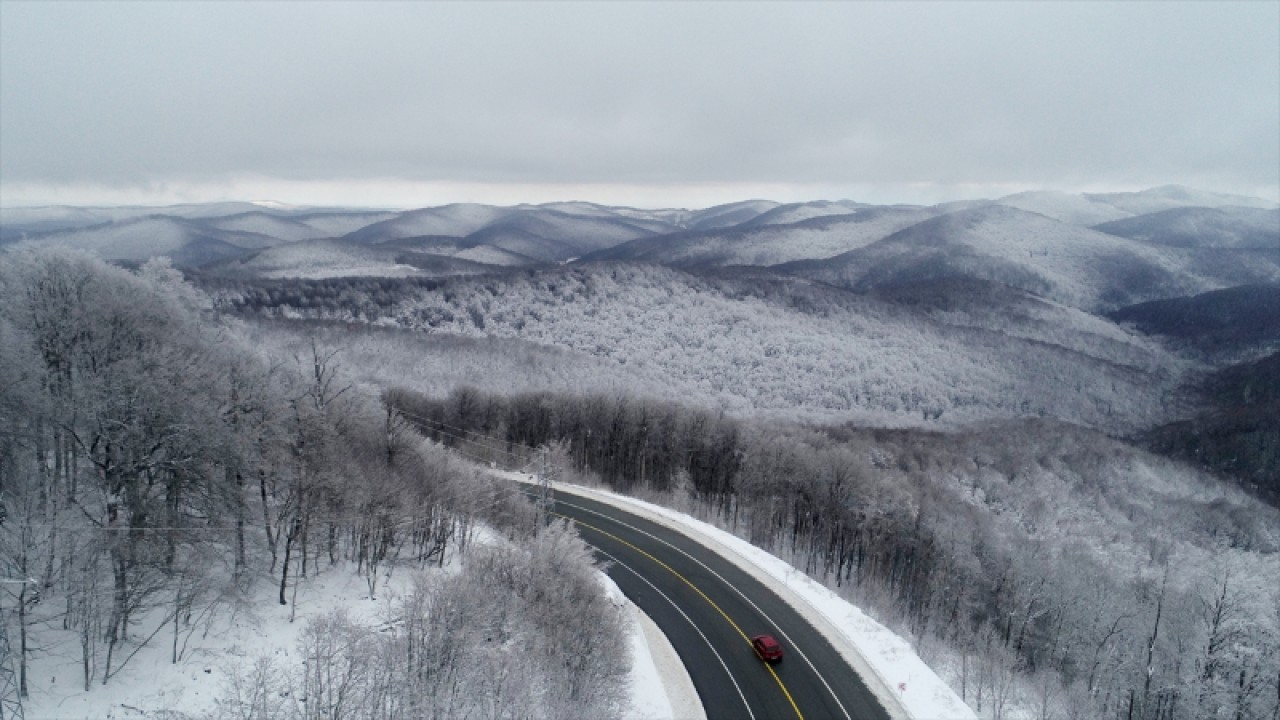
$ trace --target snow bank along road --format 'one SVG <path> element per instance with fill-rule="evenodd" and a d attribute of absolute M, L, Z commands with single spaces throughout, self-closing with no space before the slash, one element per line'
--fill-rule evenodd
<path fill-rule="evenodd" d="M 609 576 L 666 634 L 688 670 L 709 719 L 844 718 L 851 720 L 889 720 L 890 715 L 829 641 L 777 595 L 740 568 L 681 533 L 608 504 L 556 488 L 554 514 L 574 522 L 581 535 L 607 564 Z M 749 637 L 760 633 L 771 633 L 781 641 L 787 654 L 781 663 L 773 667 L 758 660 L 752 652 Z"/>

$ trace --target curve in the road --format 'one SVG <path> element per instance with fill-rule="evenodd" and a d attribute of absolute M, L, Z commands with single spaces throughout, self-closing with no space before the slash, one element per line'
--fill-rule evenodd
<path fill-rule="evenodd" d="M 694 583 L 686 577 L 666 563 L 649 553 L 630 543 L 624 539 L 602 529 L 576 519 L 574 522 L 579 526 L 587 528 L 595 532 L 609 537 L 631 548 L 641 555 L 657 564 L 691 589 L 716 611 L 724 620 L 730 624 L 746 643 L 748 647 L 751 647 L 751 637 L 718 605 L 700 588 Z M 798 708 L 794 699 L 772 665 L 764 662 L 764 667 L 766 668 L 793 709 L 798 717 L 803 720 L 803 715 Z M 573 518 L 557 513 L 552 513 L 558 516 L 566 519 L 573 520 Z M 661 591 L 646 579 L 646 583 L 654 587 L 655 590 Z M 628 570 L 639 575 L 634 569 L 627 567 Z M 664 598 L 671 602 L 669 597 L 664 594 Z M 631 528 L 639 532 L 645 532 L 635 528 Z M 739 590 L 739 595 L 746 598 Z M 619 562 L 616 558 L 612 558 L 615 562 Z M 720 663 L 724 665 L 723 658 Z M 726 672 L 728 671 L 727 665 L 725 666 Z M 735 680 L 735 687 L 738 685 Z M 696 563 L 696 558 L 692 558 Z M 739 693 L 741 696 L 741 691 L 739 688 Z M 694 626 L 697 629 L 696 623 Z M 687 615 L 684 616 L 688 619 Z M 703 637 L 705 641 L 705 635 Z"/>
<path fill-rule="evenodd" d="M 555 513 L 576 523 L 581 535 L 610 565 L 607 571 L 618 586 L 666 633 L 688 670 L 709 718 L 781 717 L 887 720 L 889 715 L 831 644 L 787 603 L 737 566 L 683 534 L 610 505 L 557 489 Z M 776 667 L 760 662 L 750 650 L 749 634 L 769 632 L 784 640 L 788 659 Z"/>
<path fill-rule="evenodd" d="M 754 720 L 754 714 L 745 696 L 733 676 L 723 658 L 716 650 L 714 645 L 705 635 L 694 620 L 681 610 L 680 606 L 654 584 L 646 579 L 645 576 L 606 552 L 597 548 L 596 552 L 605 557 L 613 564 L 622 567 L 630 572 L 637 578 L 648 585 L 670 605 L 675 611 L 679 613 L 698 634 L 706 644 L 709 650 L 715 655 L 726 675 L 733 684 L 749 717 Z"/>

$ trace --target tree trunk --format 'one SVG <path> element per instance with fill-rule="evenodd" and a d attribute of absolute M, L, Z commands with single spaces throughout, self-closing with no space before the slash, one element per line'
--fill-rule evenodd
<path fill-rule="evenodd" d="M 260 470 L 259 475 L 260 494 L 261 498 L 264 528 L 268 547 L 271 555 L 271 561 L 269 572 L 273 572 L 276 566 L 277 560 L 277 537 L 273 532 L 271 527 L 269 507 L 265 473 Z"/>
<path fill-rule="evenodd" d="M 19 698 L 28 698 L 27 665 L 28 641 L 26 621 L 26 611 L 28 584 L 24 581 L 20 588 L 17 599 L 18 607 L 19 649 Z M 23 550 L 24 560 L 22 568 L 25 572 L 25 550 Z"/>
<path fill-rule="evenodd" d="M 246 518 L 246 503 L 244 495 L 244 478 L 238 470 L 233 472 L 228 466 L 227 473 L 234 476 L 234 486 L 236 490 L 235 509 L 235 526 L 236 530 L 234 571 L 237 579 L 241 577 L 247 567 L 245 534 Z"/>
<path fill-rule="evenodd" d="M 1152 631 L 1147 644 L 1147 653 L 1143 691 L 1140 708 L 1141 718 L 1146 719 L 1152 680 L 1154 672 L 1153 662 L 1155 646 L 1158 638 L 1163 606 L 1164 595 L 1168 577 L 1168 568 L 1166 564 L 1164 576 L 1157 601 L 1156 612 Z"/>
<path fill-rule="evenodd" d="M 290 560 L 293 542 L 299 528 L 299 521 L 295 518 L 290 530 L 285 536 L 285 541 L 281 580 L 278 599 L 280 605 L 288 605 L 286 594 Z"/>
<path fill-rule="evenodd" d="M 113 553 L 112 563 L 113 567 L 113 604 L 109 625 L 106 636 L 108 646 L 103 675 L 104 686 L 111 675 L 111 665 L 116 645 L 123 637 L 126 631 L 127 621 L 127 615 L 128 569 L 130 564 L 126 558 L 121 556 L 118 550 Z M 125 540 L 126 544 L 132 540 Z"/>

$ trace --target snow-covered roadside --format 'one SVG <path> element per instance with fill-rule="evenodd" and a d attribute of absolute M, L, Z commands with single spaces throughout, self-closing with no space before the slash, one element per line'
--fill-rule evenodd
<path fill-rule="evenodd" d="M 212 713 L 232 671 L 249 669 L 259 657 L 270 657 L 284 663 L 296 656 L 299 637 L 310 619 L 344 608 L 351 618 L 374 627 L 382 622 L 391 603 L 412 588 L 416 571 L 395 572 L 380 583 L 376 599 L 370 597 L 366 580 L 353 572 L 336 569 L 303 580 L 298 589 L 295 621 L 289 622 L 291 607 L 279 605 L 273 596 L 274 584 L 263 581 L 256 587 L 253 602 L 236 612 L 227 607 L 206 636 L 198 632 L 191 637 L 181 660 L 171 663 L 172 631 L 158 633 L 106 686 L 98 676 L 89 691 L 84 691 L 79 647 L 73 633 L 66 631 L 41 631 L 35 636 L 40 643 L 47 643 L 29 665 L 30 697 L 23 703 L 27 720 L 115 720 L 150 717 L 198 717 Z"/>
<path fill-rule="evenodd" d="M 380 582 L 376 598 L 370 597 L 365 578 L 339 567 L 303 581 L 298 590 L 295 621 L 289 622 L 290 607 L 277 604 L 273 582 L 260 583 L 245 611 L 227 613 L 204 637 L 199 632 L 190 639 L 182 660 L 171 664 L 171 636 L 161 632 L 105 686 L 98 680 L 84 692 L 78 650 L 71 632 L 41 632 L 42 654 L 30 663 L 31 696 L 23 703 L 27 720 L 120 720 L 159 717 L 200 717 L 215 713 L 216 702 L 233 672 L 249 670 L 259 657 L 269 657 L 286 666 L 297 661 L 299 639 L 309 620 L 343 609 L 351 619 L 375 628 L 383 623 L 394 603 L 412 590 L 419 570 L 397 570 Z M 623 715 L 626 720 L 706 720 L 701 702 L 676 652 L 651 619 L 627 599 L 604 573 L 599 573 L 605 593 L 627 612 L 628 643 L 631 649 L 632 669 L 627 702 Z M 449 567 L 429 573 L 453 572 Z"/>
<path fill-rule="evenodd" d="M 565 489 L 617 506 L 692 536 L 767 585 L 825 635 L 859 673 L 893 717 L 914 720 L 976 720 L 976 715 L 942 679 L 919 658 L 908 642 L 873 620 L 856 607 L 783 561 L 721 529 L 681 513 L 643 501 L 606 491 L 581 486 L 564 484 Z M 503 475 L 528 483 L 526 476 L 512 473 Z"/>
<path fill-rule="evenodd" d="M 628 720 L 705 720 L 706 716 L 701 701 L 681 660 L 667 638 L 641 609 L 629 600 L 607 575 L 600 573 L 606 592 L 614 604 L 623 608 L 627 613 L 632 659 L 629 704 L 624 716 Z"/>

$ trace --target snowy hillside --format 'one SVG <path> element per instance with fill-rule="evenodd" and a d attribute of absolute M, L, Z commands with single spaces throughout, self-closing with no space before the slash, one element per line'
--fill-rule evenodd
<path fill-rule="evenodd" d="M 1280 209 L 1269 210 L 1240 207 L 1219 208 L 1177 208 L 1095 225 L 1094 229 L 1114 235 L 1172 247 L 1270 250 L 1280 253 Z"/>
<path fill-rule="evenodd" d="M 1166 413 L 1164 391 L 1173 389 L 1180 363 L 1149 344 L 1082 313 L 1044 303 L 1020 310 L 1027 320 L 1005 320 L 1019 327 L 1007 332 L 990 319 L 928 318 L 897 305 L 794 283 L 769 284 L 753 277 L 709 282 L 661 268 L 584 267 L 549 272 L 451 281 L 436 290 L 417 290 L 397 303 L 379 323 L 434 334 L 508 338 L 563 348 L 666 381 L 674 396 L 698 397 L 742 415 L 861 418 L 875 424 L 914 424 L 941 417 L 945 423 L 1000 416 L 1048 413 L 1097 426 L 1119 427 L 1146 423 Z"/>
<path fill-rule="evenodd" d="M 246 202 L 223 202 L 161 206 L 78 207 L 68 206 L 21 207 L 0 209 L 0 223 L 18 225 L 41 223 L 59 224 L 64 228 L 81 227 L 111 222 L 118 222 L 152 216 L 163 216 L 187 219 L 221 217 L 230 215 L 265 210 L 261 206 Z"/>
<path fill-rule="evenodd" d="M 399 261 L 396 251 L 368 247 L 331 239 L 292 243 L 266 250 L 234 266 L 238 270 L 266 278 L 316 278 L 369 275 L 389 277 L 401 277 L 421 274 L 417 268 Z"/>
<path fill-rule="evenodd" d="M 225 258 L 242 255 L 249 251 L 270 246 L 278 242 L 270 236 L 230 229 L 222 230 L 205 227 L 198 222 L 163 216 L 155 216 L 45 233 L 17 243 L 14 247 L 35 247 L 46 246 L 72 248 L 91 252 L 105 259 L 141 262 L 153 256 L 166 255 L 184 264 L 199 265 Z"/>
<path fill-rule="evenodd" d="M 314 229 L 319 233 L 319 237 L 338 237 L 375 223 L 390 219 L 397 214 L 393 212 L 367 211 L 344 212 L 334 211 L 301 213 L 292 218 Z"/>
<path fill-rule="evenodd" d="M 1075 351 L 1121 364 L 1154 369 L 1170 358 L 1162 351 L 1156 350 L 1153 342 L 1106 319 L 999 283 L 970 278 L 955 277 L 884 285 L 872 289 L 869 294 L 908 308 L 942 324 L 985 329 L 1025 339 L 1063 346 Z"/>
<path fill-rule="evenodd" d="M 789 272 L 850 288 L 869 289 L 879 285 L 957 276 L 978 278 L 1007 284 L 1076 308 L 1094 311 L 1151 299 L 1187 295 L 1246 282 L 1269 282 L 1280 278 L 1280 258 L 1262 254 L 1215 256 L 1209 261 L 1202 252 L 1162 247 L 1059 222 L 1038 214 L 998 205 L 954 212 L 914 225 L 871 245 L 825 261 L 804 262 L 784 267 Z"/>
<path fill-rule="evenodd" d="M 415 237 L 391 241 L 373 247 L 380 249 L 396 248 L 415 253 L 441 257 L 453 258 L 500 267 L 513 267 L 537 264 L 536 260 L 527 256 L 487 244 L 474 245 L 464 238 L 446 237 Z"/>
<path fill-rule="evenodd" d="M 463 203 L 403 212 L 385 220 L 371 224 L 349 233 L 348 238 L 354 241 L 370 244 L 385 242 L 400 238 L 431 235 L 463 237 L 476 231 L 509 213 L 510 209 L 478 204 Z"/>
<path fill-rule="evenodd" d="M 282 244 L 326 237 L 326 233 L 306 223 L 294 218 L 282 217 L 262 212 L 252 212 L 211 219 L 205 222 L 207 226 L 220 229 L 256 233 L 273 238 L 278 241 L 274 244 Z"/>
<path fill-rule="evenodd" d="M 690 214 L 684 226 L 691 230 L 707 230 L 734 226 L 753 219 L 761 214 L 779 206 L 779 203 L 766 200 L 748 200 L 707 208 Z"/>
<path fill-rule="evenodd" d="M 529 258 L 537 262 L 561 262 L 589 252 L 653 234 L 652 222 L 637 223 L 602 212 L 598 206 L 568 206 L 567 210 L 587 211 L 580 214 L 534 206 L 507 208 L 468 204 L 447 206 L 406 212 L 387 220 L 366 226 L 345 236 L 349 241 L 372 245 L 382 244 L 412 237 L 437 236 L 460 238 L 460 245 L 472 247 L 486 246 Z"/>
<path fill-rule="evenodd" d="M 1176 186 L 1164 186 L 1133 193 L 1091 193 L 1075 194 L 1053 191 L 1034 191 L 1019 193 L 999 198 L 995 203 L 1032 212 L 1075 225 L 1092 226 L 1107 222 L 1179 208 L 1210 208 L 1241 207 L 1259 209 L 1275 209 L 1277 204 L 1255 198 L 1207 192 Z"/>
<path fill-rule="evenodd" d="M 803 203 L 792 203 L 773 208 L 739 225 L 743 227 L 749 227 L 769 225 L 785 225 L 815 218 L 836 215 L 851 215 L 864 206 L 846 201 L 839 202 L 817 201 Z"/>
<path fill-rule="evenodd" d="M 1201 207 L 1216 208 L 1232 206 L 1265 209 L 1276 209 L 1277 202 L 1256 198 L 1211 192 L 1174 185 L 1168 185 L 1135 192 L 1107 193 L 1097 193 L 1085 194 L 1086 198 L 1106 203 L 1132 215 L 1141 215 L 1181 207 Z"/>
<path fill-rule="evenodd" d="M 614 219 L 586 218 L 540 209 L 513 213 L 467 236 L 466 243 L 473 245 L 487 245 L 544 261 L 563 261 L 638 238 L 649 236 L 652 232 L 626 221 Z"/>
<path fill-rule="evenodd" d="M 790 224 L 770 224 L 742 227 L 676 234 L 638 240 L 587 257 L 596 260 L 636 260 L 680 267 L 710 267 L 736 265 L 770 266 L 798 260 L 832 257 L 875 242 L 899 230 L 934 216 L 938 213 L 932 209 L 876 207 L 814 218 Z"/>
<path fill-rule="evenodd" d="M 1185 248 L 1265 248 L 1276 222 L 1274 202 L 1165 186 L 1137 193 L 1073 194 L 1039 191 L 1010 195 L 995 201 L 969 200 L 924 207 L 892 205 L 874 206 L 847 200 L 788 203 L 754 199 L 701 209 L 617 207 L 579 201 L 501 206 L 463 203 L 401 211 L 295 207 L 272 203 L 216 203 L 159 207 L 91 208 L 57 207 L 0 209 L 0 245 L 33 240 L 86 249 L 108 259 L 135 261 L 167 253 L 182 266 L 200 266 L 249 254 L 244 251 L 338 237 L 363 245 L 398 244 L 410 239 L 453 238 L 456 244 L 436 254 L 477 263 L 511 266 L 569 262 L 581 258 L 639 260 L 680 267 L 765 266 L 827 259 L 856 251 L 927 220 L 953 214 L 962 218 L 945 231 L 951 235 L 985 211 L 989 219 L 956 241 L 964 245 L 914 258 L 882 247 L 896 258 L 890 271 L 896 281 L 902 273 L 975 272 L 989 279 L 1012 276 L 1023 289 L 1052 293 L 1052 298 L 1094 308 L 1101 293 L 1085 264 L 1131 272 L 1120 284 L 1141 289 L 1106 298 L 1107 307 L 1171 293 L 1197 292 L 1229 285 L 1235 272 L 1246 282 L 1267 282 L 1274 278 L 1276 262 L 1265 257 L 1194 253 L 1154 257 L 1139 246 L 1155 244 Z M 1031 215 L 1078 230 L 1090 226 L 1144 242 L 1126 247 L 1029 220 Z M 1024 212 L 1023 221 L 997 220 L 1001 209 Z M 844 286 L 861 287 L 863 271 L 852 284 L 846 271 L 834 274 Z M 882 264 L 887 258 L 873 253 L 856 259 Z M 935 235 L 946 221 L 921 229 Z M 362 266 L 356 274 L 374 273 L 373 266 Z M 401 268 L 389 267 L 387 276 L 399 276 Z M 983 265 L 999 266 L 982 275 Z"/>
<path fill-rule="evenodd" d="M 1130 217 L 1131 213 L 1091 196 L 1049 191 L 1033 191 L 1006 196 L 994 201 L 999 204 L 1036 213 L 1064 222 L 1076 225 L 1089 226 L 1125 217 Z"/>
<path fill-rule="evenodd" d="M 545 203 L 535 207 L 570 215 L 585 217 L 608 218 L 621 220 L 654 233 L 669 232 L 683 227 L 692 213 L 683 209 L 668 209 L 664 208 L 650 209 L 600 205 L 593 203 L 578 201 Z"/>

